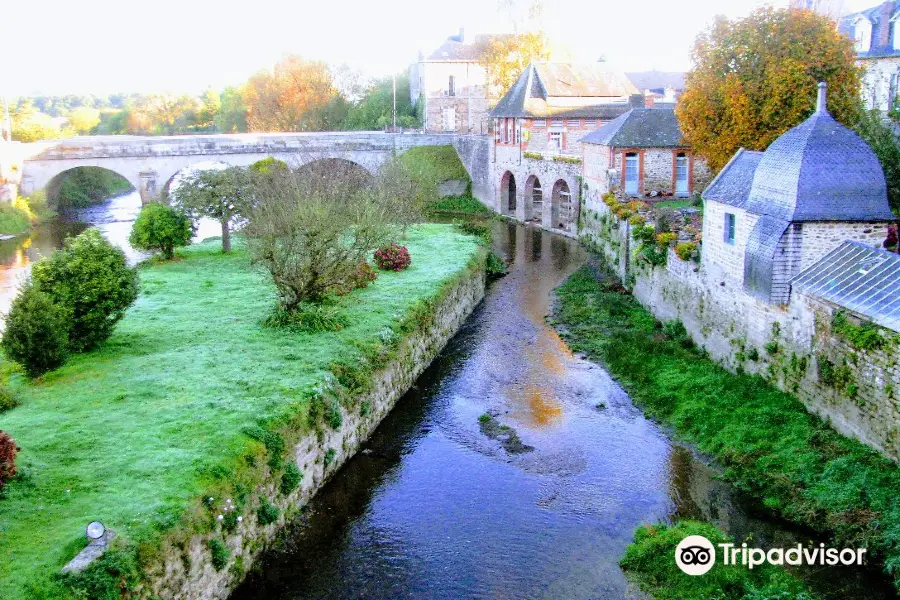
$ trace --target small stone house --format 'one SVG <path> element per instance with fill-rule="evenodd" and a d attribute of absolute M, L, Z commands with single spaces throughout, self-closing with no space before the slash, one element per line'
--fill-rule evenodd
<path fill-rule="evenodd" d="M 459 34 L 447 38 L 441 46 L 427 56 L 422 55 L 409 69 L 410 83 L 410 101 L 414 104 L 422 102 L 423 128 L 430 132 L 443 132 L 487 134 L 489 126 L 488 115 L 491 96 L 486 68 L 481 62 L 485 48 L 494 35 L 476 35 L 471 41 L 466 38 L 464 30 L 460 30 Z"/>
<path fill-rule="evenodd" d="M 643 107 L 644 99 L 624 73 L 611 70 L 602 63 L 565 63 L 539 62 L 530 64 L 513 85 L 491 111 L 496 146 L 512 147 L 524 152 L 550 154 L 579 154 L 578 140 L 586 133 L 596 130 L 633 107 L 632 101 Z"/>
<path fill-rule="evenodd" d="M 602 194 L 616 187 L 630 196 L 658 195 L 688 197 L 701 188 L 710 175 L 704 159 L 695 156 L 684 140 L 673 108 L 633 108 L 597 130 L 581 138 L 585 181 Z"/>
<path fill-rule="evenodd" d="M 702 263 L 705 269 L 735 282 L 751 297 L 771 304 L 784 305 L 790 301 L 791 280 L 849 239 L 871 247 L 879 247 L 886 238 L 888 225 L 895 220 L 888 203 L 885 177 L 876 155 L 861 138 L 831 117 L 826 108 L 825 83 L 820 83 L 817 110 L 810 118 L 775 140 L 765 152 L 739 151 L 703 192 L 704 204 Z"/>
<path fill-rule="evenodd" d="M 854 40 L 857 57 L 857 64 L 865 69 L 862 92 L 863 100 L 867 108 L 888 111 L 895 107 L 900 87 L 897 82 L 900 78 L 900 31 L 897 26 L 900 19 L 900 4 L 895 1 L 888 1 L 871 8 L 844 16 L 839 23 L 839 31 Z"/>

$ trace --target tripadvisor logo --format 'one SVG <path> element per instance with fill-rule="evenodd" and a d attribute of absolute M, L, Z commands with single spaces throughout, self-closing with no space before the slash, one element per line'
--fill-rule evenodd
<path fill-rule="evenodd" d="M 847 565 L 863 565 L 866 549 L 845 549 L 827 548 L 822 543 L 817 547 L 804 547 L 800 544 L 790 548 L 773 548 L 766 551 L 759 548 L 749 548 L 745 542 L 739 547 L 732 543 L 720 543 L 716 545 L 722 550 L 722 565 L 743 565 L 750 569 L 768 563 L 774 565 L 817 565 L 826 566 Z M 685 573 L 693 576 L 706 574 L 716 563 L 716 548 L 707 538 L 697 535 L 692 535 L 683 539 L 675 549 L 675 559 L 677 566 Z"/>

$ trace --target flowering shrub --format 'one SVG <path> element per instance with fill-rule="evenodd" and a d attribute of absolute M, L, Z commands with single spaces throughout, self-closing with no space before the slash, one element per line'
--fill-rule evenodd
<path fill-rule="evenodd" d="M 888 230 L 887 236 L 883 243 L 883 247 L 891 251 L 898 251 L 898 227 L 895 223 L 891 225 L 889 225 Z"/>
<path fill-rule="evenodd" d="M 656 237 L 657 244 L 661 247 L 667 247 L 677 240 L 677 234 L 670 232 L 666 232 L 664 233 L 659 233 Z"/>
<path fill-rule="evenodd" d="M 2 490 L 4 484 L 16 475 L 15 459 L 17 453 L 20 449 L 15 442 L 6 432 L 0 431 L 0 490 Z"/>
<path fill-rule="evenodd" d="M 684 242 L 682 243 L 678 243 L 675 247 L 676 254 L 680 259 L 685 261 L 698 258 L 696 257 L 698 246 L 692 242 Z"/>
<path fill-rule="evenodd" d="M 359 265 L 356 271 L 349 275 L 344 285 L 335 291 L 339 295 L 344 295 L 356 289 L 366 287 L 377 279 L 377 273 L 366 261 L 362 261 Z"/>
<path fill-rule="evenodd" d="M 374 259 L 377 265 L 380 269 L 387 270 L 400 271 L 406 269 L 411 263 L 411 259 L 408 250 L 405 246 L 401 246 L 395 243 L 389 245 L 381 248 L 374 253 Z"/>

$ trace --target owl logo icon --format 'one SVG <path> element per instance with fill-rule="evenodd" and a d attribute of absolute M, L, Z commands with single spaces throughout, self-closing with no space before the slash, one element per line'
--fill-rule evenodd
<path fill-rule="evenodd" d="M 712 543 L 706 537 L 695 535 L 684 538 L 678 545 L 675 551 L 675 560 L 677 565 L 684 573 L 694 576 L 702 575 L 708 572 L 715 564 L 715 549 Z"/>

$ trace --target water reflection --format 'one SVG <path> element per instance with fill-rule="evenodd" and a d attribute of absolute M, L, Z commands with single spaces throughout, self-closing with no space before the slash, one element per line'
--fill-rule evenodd
<path fill-rule="evenodd" d="M 617 563 L 635 528 L 642 523 L 685 517 L 713 519 L 735 535 L 788 543 L 808 535 L 752 516 L 713 470 L 643 417 L 620 387 L 599 366 L 573 355 L 545 320 L 554 288 L 585 260 L 584 250 L 570 240 L 517 225 L 497 224 L 497 249 L 512 261 L 509 276 L 493 284 L 484 302 L 357 455 L 326 485 L 285 537 L 285 543 L 263 558 L 262 567 L 234 594 L 234 599 L 455 598 L 627 598 L 629 587 Z M 831 598 L 893 598 L 877 575 L 831 571 L 837 582 L 813 572 L 819 591 Z M 513 455 L 481 432 L 477 418 L 487 410 L 513 429 L 533 451 Z"/>
<path fill-rule="evenodd" d="M 20 286 L 30 272 L 31 265 L 42 258 L 48 256 L 61 247 L 66 237 L 74 236 L 91 226 L 96 226 L 109 241 L 122 249 L 130 263 L 134 264 L 147 256 L 130 246 L 128 239 L 133 224 L 142 207 L 139 193 L 135 191 L 112 199 L 96 206 L 67 213 L 24 234 L 0 242 L 0 314 L 7 311 Z M 195 241 L 221 234 L 218 223 L 204 218 L 199 224 Z"/>

